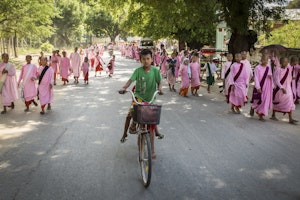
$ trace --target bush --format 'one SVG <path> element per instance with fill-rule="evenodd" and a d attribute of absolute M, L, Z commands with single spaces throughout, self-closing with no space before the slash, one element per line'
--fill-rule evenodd
<path fill-rule="evenodd" d="M 42 44 L 40 48 L 41 48 L 42 51 L 47 52 L 52 52 L 54 50 L 54 46 L 47 41 L 47 42 Z"/>

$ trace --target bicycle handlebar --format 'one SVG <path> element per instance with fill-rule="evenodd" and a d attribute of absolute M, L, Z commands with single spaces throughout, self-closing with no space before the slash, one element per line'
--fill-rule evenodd
<path fill-rule="evenodd" d="M 123 90 L 125 91 L 121 91 L 125 93 L 129 92 L 131 94 L 132 98 L 136 104 L 140 104 L 141 106 L 142 103 L 137 101 L 134 94 L 131 90 Z M 158 90 L 156 90 L 152 97 L 151 101 L 149 102 L 151 105 L 157 95 L 160 91 Z M 121 94 L 123 93 L 120 93 L 120 90 L 119 93 Z"/>

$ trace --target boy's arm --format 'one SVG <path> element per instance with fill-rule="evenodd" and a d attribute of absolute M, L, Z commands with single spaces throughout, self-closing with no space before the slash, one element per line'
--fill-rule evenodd
<path fill-rule="evenodd" d="M 157 84 L 158 84 L 158 86 L 159 94 L 162 95 L 163 94 L 162 89 L 162 85 L 160 80 Z"/>
<path fill-rule="evenodd" d="M 131 85 L 132 81 L 133 80 L 129 79 L 124 86 L 123 86 L 121 90 L 119 90 L 120 95 L 121 94 L 124 94 L 127 88 Z"/>

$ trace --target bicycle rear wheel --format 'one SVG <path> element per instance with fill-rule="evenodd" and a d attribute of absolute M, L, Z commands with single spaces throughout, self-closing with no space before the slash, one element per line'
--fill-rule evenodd
<path fill-rule="evenodd" d="M 140 138 L 139 153 L 139 161 L 141 169 L 141 174 L 144 187 L 148 187 L 149 186 L 151 181 L 152 165 L 152 155 L 150 139 L 148 132 L 141 134 Z"/>

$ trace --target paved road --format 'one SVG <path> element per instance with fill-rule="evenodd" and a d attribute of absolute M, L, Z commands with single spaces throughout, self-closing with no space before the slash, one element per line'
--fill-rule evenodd
<path fill-rule="evenodd" d="M 200 92 L 202 96 L 184 98 L 168 91 L 165 83 L 165 95 L 159 97 L 159 103 L 163 104 L 160 129 L 165 136 L 164 140 L 156 140 L 157 158 L 154 163 L 152 183 L 148 189 L 144 189 L 141 183 L 137 158 L 136 136 L 130 135 L 128 141 L 121 145 L 119 141 L 122 133 L 124 120 L 130 101 L 130 95 L 118 95 L 116 91 L 126 82 L 133 70 L 138 65 L 135 61 L 122 59 L 118 55 L 116 74 L 113 78 L 101 77 L 92 77 L 88 86 L 82 84 L 65 86 L 57 85 L 55 89 L 55 100 L 52 111 L 41 117 L 38 108 L 33 108 L 31 113 L 23 113 L 23 105 L 19 101 L 15 109 L 0 117 L 0 200 L 34 200 L 81 199 L 85 200 L 104 199 L 148 199 L 221 200 L 300 200 L 300 126 L 288 125 L 286 116 L 280 116 L 280 122 L 268 121 L 264 123 L 248 116 L 248 106 L 243 110 L 242 115 L 228 113 L 229 108 L 215 86 L 215 92 L 207 94 L 203 86 Z M 300 119 L 300 111 L 299 106 L 295 112 L 296 118 Z"/>

